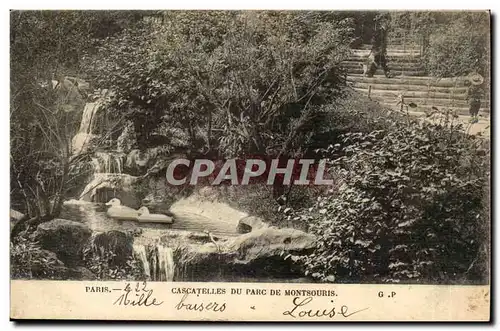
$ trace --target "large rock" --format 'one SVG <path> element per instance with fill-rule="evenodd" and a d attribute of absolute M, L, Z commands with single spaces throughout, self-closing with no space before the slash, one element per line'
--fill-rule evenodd
<path fill-rule="evenodd" d="M 89 227 L 81 223 L 63 219 L 56 219 L 43 223 L 39 225 L 34 235 L 35 240 L 39 242 L 42 247 L 55 253 L 60 260 L 69 266 L 73 266 L 79 264 L 82 258 L 82 251 L 84 246 L 87 242 L 92 233 Z"/>
<path fill-rule="evenodd" d="M 11 232 L 19 221 L 21 221 L 24 217 L 25 219 L 25 215 L 22 213 L 12 209 L 10 209 L 10 226 Z"/>
<path fill-rule="evenodd" d="M 269 225 L 260 218 L 255 216 L 249 216 L 239 220 L 239 222 L 237 228 L 238 233 L 247 233 L 260 229 L 265 228 L 269 227 L 267 226 Z"/>
<path fill-rule="evenodd" d="M 81 200 L 92 202 L 105 203 L 114 198 L 119 198 L 122 204 L 123 205 L 134 208 L 138 208 L 141 206 L 141 202 L 139 198 L 138 186 L 140 186 L 140 178 L 126 174 L 112 173 L 96 173 L 92 181 L 87 184 L 80 196 Z"/>
<path fill-rule="evenodd" d="M 115 254 L 110 261 L 111 266 L 120 266 L 125 267 L 128 260 L 132 257 L 133 251 L 133 235 L 129 232 L 124 232 L 113 230 L 96 234 L 92 237 L 91 246 L 94 253 L 101 257 L 110 252 Z"/>
<path fill-rule="evenodd" d="M 262 228 L 240 236 L 236 237 L 233 241 L 228 243 L 227 249 L 238 252 L 239 263 L 248 263 L 259 259 L 263 259 L 291 254 L 300 255 L 306 254 L 314 249 L 315 243 L 315 237 L 302 231 L 290 228 L 280 228 L 270 227 L 268 228 Z"/>
<path fill-rule="evenodd" d="M 213 243 L 206 243 L 202 245 L 189 245 L 184 248 L 177 262 L 183 266 L 182 273 L 177 275 L 177 280 L 198 281 L 216 280 L 221 281 L 226 281 L 243 277 L 266 277 L 290 279 L 303 276 L 302 267 L 294 263 L 293 259 L 284 259 L 288 254 L 303 255 L 312 252 L 315 246 L 315 237 L 302 231 L 289 228 L 280 229 L 271 227 L 256 230 L 249 233 L 225 240 L 217 240 L 217 244 Z"/>
<path fill-rule="evenodd" d="M 170 207 L 170 210 L 174 215 L 179 214 L 192 214 L 202 216 L 215 221 L 234 232 L 237 227 L 239 220 L 248 216 L 248 214 L 232 207 L 226 203 L 215 201 L 206 197 L 207 193 L 206 191 L 202 194 L 192 194 L 188 197 L 179 199 Z"/>

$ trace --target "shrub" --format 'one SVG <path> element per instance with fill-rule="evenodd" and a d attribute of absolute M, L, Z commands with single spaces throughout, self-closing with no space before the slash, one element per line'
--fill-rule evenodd
<path fill-rule="evenodd" d="M 446 24 L 436 25 L 435 30 L 431 32 L 425 52 L 424 59 L 426 67 L 431 75 L 439 77 L 451 77 L 465 75 L 469 74 L 472 70 L 477 70 L 484 75 L 488 75 L 489 59 L 489 34 L 490 28 L 488 22 L 488 14 L 485 12 L 471 12 L 467 13 L 457 13 L 447 16 L 449 20 Z"/>
<path fill-rule="evenodd" d="M 483 197 L 488 161 L 477 152 L 480 141 L 474 137 L 463 134 L 461 125 L 446 125 L 431 124 L 425 121 L 407 123 L 396 121 L 386 130 L 378 130 L 368 133 L 346 133 L 342 145 L 331 146 L 324 152 L 332 158 L 331 170 L 335 172 L 339 187 L 320 197 L 312 208 L 300 212 L 298 216 L 310 223 L 310 231 L 318 237 L 318 245 L 315 252 L 302 260 L 306 267 L 306 274 L 320 280 L 327 280 L 334 276 L 339 282 L 356 282 L 360 281 L 407 282 L 423 280 L 434 282 L 447 282 L 465 278 L 476 280 L 482 276 L 472 276 L 473 265 L 480 255 L 480 245 L 484 240 L 481 231 L 486 220 L 483 215 Z"/>
<path fill-rule="evenodd" d="M 57 267 L 63 265 L 61 261 L 58 260 L 55 254 L 49 251 L 42 249 L 38 243 L 22 236 L 17 237 L 15 242 L 11 242 L 10 247 L 10 254 L 11 276 L 12 279 L 21 278 L 31 279 L 34 278 L 53 278 L 57 272 Z"/>
<path fill-rule="evenodd" d="M 145 278 L 141 263 L 132 256 L 129 257 L 124 264 L 116 264 L 114 263 L 116 255 L 113 249 L 107 248 L 95 248 L 90 240 L 89 243 L 84 250 L 84 256 L 85 266 L 96 276 L 97 280 L 144 280 Z"/>

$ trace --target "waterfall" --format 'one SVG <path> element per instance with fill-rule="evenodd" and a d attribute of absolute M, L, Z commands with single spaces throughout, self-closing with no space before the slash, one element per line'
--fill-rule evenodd
<path fill-rule="evenodd" d="M 136 258 L 137 259 L 142 263 L 143 269 L 148 280 L 151 279 L 150 266 L 147 256 L 146 251 L 146 249 L 144 245 L 138 245 L 134 244 L 133 247 L 133 251 Z"/>
<path fill-rule="evenodd" d="M 174 278 L 175 263 L 173 257 L 173 249 L 159 244 L 147 247 L 144 245 L 134 244 L 133 248 L 134 252 L 135 258 L 141 262 L 147 278 L 152 281 L 163 281 L 172 282 Z"/>
<path fill-rule="evenodd" d="M 93 121 L 95 117 L 96 116 L 94 116 L 98 109 L 98 102 L 92 102 L 86 104 L 84 109 L 83 111 L 82 120 L 80 126 L 79 133 L 85 133 L 90 134 L 91 132 Z"/>
<path fill-rule="evenodd" d="M 123 173 L 123 163 L 124 155 L 120 153 L 99 151 L 101 152 L 95 152 L 92 157 L 92 163 L 94 170 L 94 174 L 92 179 L 83 190 L 80 196 L 80 199 L 85 201 L 106 202 L 115 197 L 113 193 L 116 189 L 123 191 L 130 191 L 133 184 L 137 178 Z"/>
<path fill-rule="evenodd" d="M 79 130 L 77 134 L 73 138 L 72 144 L 73 148 L 73 153 L 78 154 L 82 152 L 92 137 L 92 129 L 95 121 L 95 116 L 100 106 L 100 102 L 92 102 L 90 103 L 86 103 L 83 112 Z"/>
<path fill-rule="evenodd" d="M 165 281 L 169 282 L 173 281 L 174 275 L 174 269 L 173 252 L 171 248 L 159 245 L 157 245 L 158 258 L 159 264 L 160 281 Z"/>
<path fill-rule="evenodd" d="M 96 152 L 92 158 L 92 165 L 93 163 L 95 173 L 116 173 L 121 174 L 123 171 L 123 160 L 124 156 L 118 153 L 102 152 Z"/>

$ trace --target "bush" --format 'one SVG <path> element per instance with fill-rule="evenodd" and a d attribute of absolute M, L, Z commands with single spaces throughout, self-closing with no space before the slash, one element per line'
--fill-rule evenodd
<path fill-rule="evenodd" d="M 28 279 L 37 278 L 54 278 L 57 272 L 57 267 L 62 266 L 62 262 L 58 260 L 55 254 L 49 251 L 42 249 L 38 243 L 22 236 L 17 237 L 15 242 L 11 242 L 10 247 L 11 278 L 15 279 L 20 278 Z"/>
<path fill-rule="evenodd" d="M 84 250 L 84 257 L 85 265 L 97 278 L 97 280 L 145 280 L 145 275 L 141 264 L 139 261 L 135 260 L 133 256 L 129 256 L 124 264 L 115 264 L 116 256 L 115 250 L 111 248 L 95 247 L 91 240 L 89 243 Z"/>
<path fill-rule="evenodd" d="M 306 231 L 309 225 L 302 217 L 300 210 L 305 210 L 315 203 L 317 196 L 325 193 L 326 187 L 298 186 L 286 187 L 284 195 L 286 200 L 280 199 L 281 204 L 277 202 L 273 194 L 272 187 L 262 184 L 261 185 L 239 186 L 221 189 L 218 198 L 235 208 L 262 218 L 272 225 L 280 227 L 291 227 Z M 326 115 L 320 129 L 311 136 L 304 144 L 307 157 L 317 157 L 320 149 L 331 144 L 342 143 L 343 135 L 349 132 L 358 132 L 369 133 L 375 129 L 381 129 L 386 127 L 396 119 L 401 119 L 399 114 L 391 113 L 392 118 L 388 117 L 388 110 L 383 108 L 380 104 L 369 100 L 355 91 L 346 91 L 345 97 L 334 104 L 325 105 L 323 108 Z"/>
<path fill-rule="evenodd" d="M 368 133 L 349 133 L 344 135 L 343 143 L 328 148 L 324 153 L 332 158 L 331 170 L 336 174 L 339 187 L 320 197 L 312 208 L 299 212 L 297 216 L 310 223 L 310 231 L 318 237 L 318 246 L 315 252 L 302 260 L 306 267 L 306 274 L 320 280 L 328 280 L 333 276 L 340 282 L 381 281 L 386 282 L 411 282 L 415 281 L 446 282 L 468 279 L 481 282 L 484 275 L 474 274 L 474 262 L 481 258 L 484 225 L 487 221 L 483 211 L 484 186 L 487 179 L 488 163 L 477 151 L 481 142 L 474 137 L 463 134 L 460 125 L 443 125 L 431 124 L 425 121 L 407 123 L 396 121 L 386 130 L 378 130 Z"/>
<path fill-rule="evenodd" d="M 457 13 L 447 16 L 449 20 L 446 24 L 436 25 L 435 30 L 431 32 L 424 56 L 425 65 L 431 75 L 439 77 L 450 77 L 466 75 L 475 70 L 486 76 L 488 75 L 489 60 L 490 56 L 489 47 L 489 35 L 490 27 L 488 23 L 488 14 L 485 12 L 470 12 L 468 13 Z"/>

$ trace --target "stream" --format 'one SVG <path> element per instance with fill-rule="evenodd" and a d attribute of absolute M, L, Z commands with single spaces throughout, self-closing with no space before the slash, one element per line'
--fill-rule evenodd
<path fill-rule="evenodd" d="M 146 232 L 156 232 L 160 235 L 169 230 L 177 230 L 197 232 L 209 231 L 215 235 L 224 236 L 234 236 L 238 235 L 236 228 L 237 224 L 233 224 L 211 219 L 207 217 L 188 212 L 177 212 L 173 213 L 174 223 L 172 224 L 146 223 L 133 221 L 122 221 L 110 218 L 106 214 L 106 210 L 103 204 L 89 202 L 78 200 L 67 200 L 64 205 L 60 217 L 80 222 L 85 224 L 94 231 L 101 232 L 113 230 L 129 230 L 139 228 Z"/>
<path fill-rule="evenodd" d="M 134 238 L 133 250 L 136 259 L 140 261 L 145 272 L 147 279 L 154 281 L 173 281 L 175 276 L 175 263 L 173 255 L 173 247 L 181 242 L 186 243 L 184 237 L 187 233 L 208 231 L 216 236 L 229 237 L 238 235 L 235 225 L 226 222 L 222 222 L 189 212 L 173 212 L 174 224 L 143 223 L 134 221 L 122 221 L 111 218 L 106 215 L 106 207 L 102 204 L 78 200 L 65 201 L 60 217 L 72 220 L 86 224 L 93 232 L 122 231 L 141 229 L 140 235 Z M 173 239 L 170 245 L 160 243 L 160 239 L 166 235 L 173 238 L 178 237 L 180 239 Z"/>
<path fill-rule="evenodd" d="M 128 161 L 126 152 L 118 149 L 93 151 L 91 155 L 91 163 L 93 167 L 93 174 L 78 198 L 65 201 L 60 217 L 85 224 L 95 233 L 113 231 L 141 230 L 134 231 L 133 250 L 134 258 L 141 263 L 146 278 L 151 281 L 189 280 L 188 274 L 194 270 L 185 270 L 187 266 L 179 265 L 176 269 L 175 253 L 177 249 L 182 250 L 187 245 L 201 248 L 214 243 L 214 237 L 224 240 L 238 235 L 237 226 L 240 219 L 248 215 L 223 204 L 193 199 L 186 199 L 177 202 L 175 208 L 172 204 L 170 211 L 174 220 L 173 224 L 151 223 L 117 220 L 107 216 L 105 203 L 114 198 L 120 198 L 122 205 L 129 206 L 135 205 L 134 186 L 139 178 L 128 173 L 124 164 Z M 73 139 L 73 154 L 77 155 L 86 151 L 92 138 L 97 136 L 94 129 L 98 120 L 97 114 L 102 104 L 97 101 L 92 103 L 87 103 L 83 110 L 80 127 Z M 244 275 L 236 274 L 212 276 L 202 271 L 195 273 L 198 278 L 208 278 L 203 281 L 283 281 L 283 277 L 275 280 L 269 278 L 257 280 Z M 209 236 L 206 231 L 215 237 Z"/>

